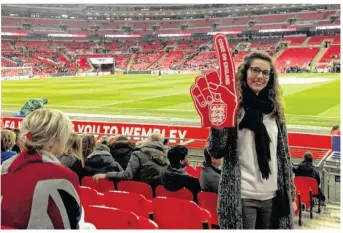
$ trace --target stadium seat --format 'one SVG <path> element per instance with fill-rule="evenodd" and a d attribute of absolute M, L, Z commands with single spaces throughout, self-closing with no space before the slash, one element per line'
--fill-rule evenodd
<path fill-rule="evenodd" d="M 191 191 L 185 188 L 183 188 L 177 191 L 170 191 L 166 189 L 161 185 L 160 185 L 156 187 L 156 196 L 159 197 L 169 197 L 181 199 L 186 200 L 193 201 L 193 195 Z"/>
<path fill-rule="evenodd" d="M 297 176 L 295 177 L 294 178 L 294 184 L 296 189 L 301 195 L 301 203 L 305 205 L 306 209 L 310 209 L 310 217 L 312 220 L 313 216 L 313 204 L 312 191 L 310 185 L 306 180 L 307 179 L 303 179 L 303 177 Z"/>
<path fill-rule="evenodd" d="M 109 191 L 104 193 L 104 202 L 105 206 L 107 206 L 124 210 L 131 211 L 136 214 L 140 216 L 147 217 L 147 218 L 152 214 L 152 210 L 151 203 L 148 201 L 146 199 L 143 195 L 135 193 L 131 193 L 122 191 Z"/>
<path fill-rule="evenodd" d="M 150 219 L 140 216 L 138 216 L 139 220 L 139 228 L 142 229 L 157 229 L 160 227 L 158 227 L 157 223 Z"/>
<path fill-rule="evenodd" d="M 197 177 L 197 173 L 198 174 L 196 169 L 191 166 L 187 165 L 185 168 L 186 172 L 187 173 L 192 176 Z"/>
<path fill-rule="evenodd" d="M 1 225 L 1 230 L 15 230 L 15 229 L 7 226 Z"/>
<path fill-rule="evenodd" d="M 150 200 L 152 200 L 153 196 L 153 192 L 151 187 L 149 184 L 141 182 L 133 181 L 119 181 L 121 182 L 117 183 L 117 190 L 122 191 L 131 192 L 141 194 L 147 199 Z"/>
<path fill-rule="evenodd" d="M 211 220 L 205 220 L 203 211 L 198 205 L 191 201 L 182 200 L 174 198 L 156 197 L 152 202 L 153 206 L 154 216 L 154 220 L 158 225 L 160 229 L 208 229 L 208 222 Z"/>
<path fill-rule="evenodd" d="M 112 181 L 101 179 L 103 180 L 99 180 L 98 184 L 97 182 L 96 184 L 91 176 L 87 176 L 82 179 L 82 186 L 84 186 L 92 188 L 99 192 L 103 193 L 108 191 L 110 190 L 114 190 L 114 184 Z"/>
<path fill-rule="evenodd" d="M 93 224 L 98 229 L 140 229 L 140 225 L 138 216 L 131 212 L 114 208 L 103 206 L 98 206 L 93 205 L 84 207 L 85 211 L 85 221 Z"/>
<path fill-rule="evenodd" d="M 208 210 L 211 214 L 212 218 L 212 224 L 217 226 L 214 227 L 220 226 L 219 225 L 217 209 L 218 194 L 216 193 L 208 192 L 200 191 L 197 196 L 198 204 L 201 208 Z"/>
<path fill-rule="evenodd" d="M 79 189 L 79 194 L 81 203 L 83 206 L 94 205 L 102 205 L 103 203 L 101 199 L 96 190 L 89 187 L 80 186 Z"/>
<path fill-rule="evenodd" d="M 312 189 L 312 194 L 313 199 L 318 199 L 318 213 L 320 213 L 321 209 L 321 203 L 320 198 L 316 197 L 313 197 L 315 195 L 319 195 L 319 191 L 318 184 L 316 180 L 317 179 L 315 179 L 311 177 L 307 177 L 299 176 L 297 177 L 301 177 L 302 180 L 307 181 L 310 186 L 311 191 Z"/>

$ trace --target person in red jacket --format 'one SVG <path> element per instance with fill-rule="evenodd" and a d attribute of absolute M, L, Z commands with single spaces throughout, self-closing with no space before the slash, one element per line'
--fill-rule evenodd
<path fill-rule="evenodd" d="M 25 148 L 20 154 L 9 159 L 2 164 L 1 173 L 1 225 L 17 229 L 77 229 L 81 215 L 81 210 L 80 199 L 78 193 L 79 184 L 77 175 L 72 171 L 60 163 L 56 156 L 60 156 L 63 152 L 68 138 L 72 131 L 72 124 L 69 118 L 61 112 L 47 109 L 38 109 L 29 114 L 21 123 L 19 137 L 25 138 Z"/>

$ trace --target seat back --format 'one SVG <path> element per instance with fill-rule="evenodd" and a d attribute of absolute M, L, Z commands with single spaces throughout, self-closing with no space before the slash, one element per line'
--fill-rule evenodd
<path fill-rule="evenodd" d="M 110 207 L 90 205 L 85 207 L 85 221 L 93 224 L 98 229 L 139 229 L 139 220 L 138 216 L 131 212 Z"/>
<path fill-rule="evenodd" d="M 117 185 L 117 189 L 120 191 L 132 192 L 135 193 L 142 194 L 146 199 L 151 200 L 152 200 L 153 196 L 153 192 L 151 187 L 149 184 L 141 182 L 133 181 L 120 181 Z"/>
<path fill-rule="evenodd" d="M 15 229 L 7 226 L 1 225 L 1 230 L 15 230 Z"/>
<path fill-rule="evenodd" d="M 158 225 L 160 229 L 203 229 L 203 220 L 202 222 L 203 216 L 202 211 L 198 205 L 191 201 L 184 200 L 173 198 L 159 197 L 155 197 L 152 202 L 154 214 L 154 220 Z"/>
<path fill-rule="evenodd" d="M 217 205 L 218 199 L 218 195 L 217 193 L 207 192 L 202 191 L 197 194 L 198 205 L 202 208 L 206 209 L 211 213 L 212 219 L 212 224 L 219 225 L 218 220 Z"/>
<path fill-rule="evenodd" d="M 151 219 L 140 216 L 138 216 L 139 218 L 139 225 L 140 229 L 157 229 L 159 228 L 157 224 L 157 223 L 152 220 Z"/>
<path fill-rule="evenodd" d="M 294 184 L 297 191 L 298 192 L 301 194 L 301 201 L 304 205 L 305 203 L 306 208 L 309 208 L 311 204 L 310 197 L 310 192 L 311 188 L 309 184 L 306 180 L 299 176 L 295 176 L 297 177 L 294 177 Z"/>
<path fill-rule="evenodd" d="M 112 181 L 101 179 L 98 183 L 94 182 L 93 178 L 91 176 L 87 176 L 82 179 L 82 186 L 84 186 L 92 188 L 99 192 L 103 193 L 108 191 L 110 190 L 114 190 L 114 184 Z"/>
<path fill-rule="evenodd" d="M 318 195 L 319 191 L 318 187 L 318 183 L 317 183 L 316 179 L 315 179 L 311 177 L 303 177 L 304 181 L 305 179 L 307 183 L 308 182 L 312 191 L 313 196 L 314 195 Z"/>
<path fill-rule="evenodd" d="M 185 188 L 183 188 L 177 191 L 170 191 L 166 189 L 161 185 L 159 185 L 158 187 L 157 185 L 155 192 L 156 190 L 156 196 L 165 197 L 169 197 L 181 199 L 192 201 L 193 199 L 193 195 L 191 191 Z"/>
<path fill-rule="evenodd" d="M 147 205 L 151 205 L 142 194 L 132 193 L 120 191 L 107 191 L 109 192 L 104 193 L 104 204 L 107 206 L 124 210 L 130 211 L 140 216 L 147 217 L 149 217 L 149 211 L 151 208 Z"/>
<path fill-rule="evenodd" d="M 187 173 L 192 176 L 195 177 L 197 177 L 198 173 L 196 169 L 189 165 L 188 165 L 184 167 L 186 168 L 185 169 L 186 173 Z"/>
<path fill-rule="evenodd" d="M 103 204 L 100 199 L 96 190 L 89 187 L 81 186 L 79 188 L 79 194 L 81 203 L 83 206 L 94 205 L 101 205 Z"/>

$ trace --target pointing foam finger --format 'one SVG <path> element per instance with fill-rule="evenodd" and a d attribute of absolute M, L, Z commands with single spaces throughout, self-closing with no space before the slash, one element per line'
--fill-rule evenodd
<path fill-rule="evenodd" d="M 235 93 L 235 70 L 233 61 L 228 43 L 225 35 L 221 34 L 216 34 L 213 40 L 213 44 L 215 48 L 217 56 L 219 69 L 219 75 L 222 85 L 228 88 L 231 92 Z"/>

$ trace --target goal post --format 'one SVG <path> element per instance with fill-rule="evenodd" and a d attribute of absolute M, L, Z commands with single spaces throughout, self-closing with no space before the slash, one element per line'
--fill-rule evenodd
<path fill-rule="evenodd" d="M 26 66 L 28 67 L 1 67 L 1 80 L 13 80 L 28 79 L 33 77 L 33 71 L 31 66 Z"/>

